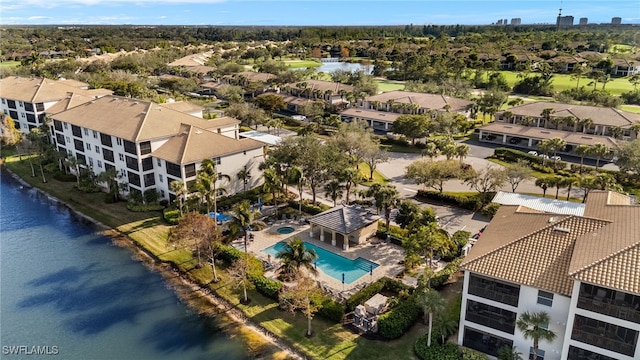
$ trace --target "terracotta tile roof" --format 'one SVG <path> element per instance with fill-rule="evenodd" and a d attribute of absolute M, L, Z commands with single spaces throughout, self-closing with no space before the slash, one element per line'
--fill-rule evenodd
<path fill-rule="evenodd" d="M 34 103 L 54 102 L 66 98 L 69 93 L 76 93 L 88 96 L 101 96 L 111 94 L 111 91 L 102 89 L 92 90 L 85 90 L 80 87 L 76 81 L 59 81 L 43 78 L 30 78 L 14 76 L 0 79 L 0 97 L 8 99 Z M 87 88 L 89 84 L 84 84 Z"/>
<path fill-rule="evenodd" d="M 544 139 L 549 139 L 557 137 L 564 139 L 568 144 L 580 144 L 593 145 L 600 142 L 609 148 L 618 148 L 618 140 L 611 137 L 587 134 L 558 130 L 535 127 L 529 127 L 521 125 L 498 122 L 494 122 L 489 124 L 485 125 L 480 128 L 484 132 L 488 132 L 504 134 L 527 138 Z"/>
<path fill-rule="evenodd" d="M 338 206 L 309 218 L 309 222 L 337 232 L 345 235 L 362 228 L 380 219 L 380 216 L 374 214 L 365 209 L 353 206 Z"/>
<path fill-rule="evenodd" d="M 277 95 L 281 96 L 286 103 L 294 105 L 303 105 L 307 103 L 312 102 L 312 100 L 305 98 L 293 96 L 277 94 Z"/>
<path fill-rule="evenodd" d="M 563 117 L 571 115 L 578 119 L 591 118 L 594 125 L 599 125 L 618 126 L 624 128 L 630 127 L 633 123 L 640 123 L 640 114 L 637 114 L 609 107 L 602 107 L 544 102 L 534 102 L 513 107 L 507 110 L 515 115 L 526 116 L 530 116 L 540 118 L 543 110 L 547 108 L 552 108 L 555 112 L 550 116 L 555 117 Z"/>
<path fill-rule="evenodd" d="M 191 103 L 183 101 L 175 101 L 177 102 L 164 103 L 158 104 L 161 106 L 185 113 L 197 112 L 200 111 L 204 110 L 204 107 Z"/>
<path fill-rule="evenodd" d="M 401 91 L 392 91 L 367 97 L 366 100 L 370 102 L 373 101 L 379 101 L 383 103 L 390 101 L 401 103 L 406 103 L 417 104 L 420 108 L 438 110 L 444 110 L 446 105 L 450 105 L 450 111 L 457 112 L 465 111 L 467 105 L 471 104 L 472 102 L 463 99 L 455 98 L 437 94 L 432 94 L 412 92 Z"/>
<path fill-rule="evenodd" d="M 610 224 L 589 235 L 582 236 L 577 243 L 569 271 L 570 275 L 574 276 L 578 279 L 591 282 L 596 279 L 607 282 L 607 286 L 638 294 L 640 294 L 640 262 L 633 264 L 628 262 L 638 258 L 638 248 L 640 244 L 640 205 L 631 204 L 630 199 L 624 199 L 624 195 L 606 191 L 591 191 L 587 198 L 585 215 L 598 218 L 610 220 Z"/>
<path fill-rule="evenodd" d="M 87 96 L 80 94 L 72 93 L 68 93 L 67 97 L 59 101 L 44 111 L 48 114 L 54 114 L 62 112 L 72 108 L 79 105 L 86 103 L 90 101 L 95 100 L 95 97 Z"/>
<path fill-rule="evenodd" d="M 187 67 L 192 66 L 197 66 L 204 65 L 208 60 L 212 56 L 213 52 L 209 51 L 208 52 L 197 54 L 189 55 L 182 58 L 176 60 L 168 64 L 168 66 L 183 66 Z"/>
<path fill-rule="evenodd" d="M 214 122 L 206 120 L 149 102 L 110 95 L 80 105 L 63 112 L 53 115 L 52 118 L 75 125 L 87 128 L 135 142 L 173 136 L 179 132 L 181 123 L 198 126 L 204 129 L 215 127 Z"/>
<path fill-rule="evenodd" d="M 570 296 L 574 279 L 640 295 L 640 205 L 635 205 L 624 195 L 611 192 L 594 190 L 588 196 L 584 216 L 568 216 L 534 213 L 519 206 L 502 206 L 462 263 L 463 269 L 507 281 L 530 286 Z"/>
<path fill-rule="evenodd" d="M 516 233 L 522 231 L 500 232 L 489 232 L 487 228 L 469 254 L 477 252 L 473 258 L 464 260 L 462 266 L 466 270 L 511 282 L 529 286 L 564 295 L 570 296 L 573 288 L 573 279 L 569 276 L 568 271 L 577 237 L 591 232 L 607 224 L 607 221 L 576 216 L 561 216 L 546 214 L 516 213 L 512 208 L 499 211 L 495 217 L 501 216 L 497 221 L 500 227 L 518 228 L 522 225 L 529 228 L 528 223 L 533 222 L 541 226 L 532 233 L 518 237 Z M 492 249 L 474 249 L 483 242 L 494 242 Z M 511 210 L 510 216 L 505 216 L 505 213 Z M 540 224 L 541 219 L 546 221 L 544 225 Z M 494 219 L 489 226 L 494 225 Z M 519 226 L 513 226 L 515 221 Z"/>
<path fill-rule="evenodd" d="M 244 139 L 238 140 L 227 137 L 196 126 L 185 124 L 180 124 L 180 133 L 167 141 L 159 148 L 152 152 L 152 156 L 177 164 L 186 164 L 198 162 L 204 159 L 224 156 L 232 154 L 236 154 L 244 151 L 262 148 L 265 145 L 260 142 L 250 139 Z"/>
<path fill-rule="evenodd" d="M 365 119 L 371 119 L 381 121 L 390 122 L 394 122 L 401 114 L 389 112 L 378 111 L 372 110 L 368 110 L 357 108 L 350 108 L 340 112 L 340 115 L 348 116 L 357 117 Z"/>
<path fill-rule="evenodd" d="M 204 65 L 198 65 L 194 66 L 187 66 L 186 69 L 194 73 L 202 74 L 206 74 L 210 72 L 215 70 L 215 68 L 213 67 L 208 66 Z"/>
<path fill-rule="evenodd" d="M 237 77 L 243 76 L 250 82 L 266 82 L 268 81 L 276 78 L 276 75 L 275 75 L 268 73 L 259 72 L 251 71 L 246 71 L 227 76 L 225 77 L 232 78 L 239 78 Z"/>

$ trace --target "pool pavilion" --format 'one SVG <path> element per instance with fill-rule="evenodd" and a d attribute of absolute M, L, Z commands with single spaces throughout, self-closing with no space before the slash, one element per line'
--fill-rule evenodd
<path fill-rule="evenodd" d="M 310 238 L 314 239 L 318 238 L 321 242 L 330 241 L 332 246 L 336 247 L 340 247 L 344 250 L 349 250 L 350 244 L 360 245 L 376 234 L 378 227 L 378 222 L 380 216 L 363 207 L 355 206 L 341 205 L 328 210 L 314 216 L 309 219 L 310 226 L 309 233 Z"/>

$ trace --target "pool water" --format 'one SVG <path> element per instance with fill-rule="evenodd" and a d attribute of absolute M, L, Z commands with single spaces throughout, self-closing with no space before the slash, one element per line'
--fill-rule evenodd
<path fill-rule="evenodd" d="M 277 232 L 280 234 L 289 234 L 295 231 L 296 230 L 292 227 L 288 226 L 284 226 L 279 228 L 278 227 Z"/>
<path fill-rule="evenodd" d="M 317 268 L 327 275 L 342 282 L 342 276 L 344 273 L 344 284 L 350 284 L 362 277 L 369 274 L 371 270 L 377 268 L 378 264 L 360 257 L 353 260 L 344 257 L 319 247 L 304 241 L 305 248 L 314 250 L 318 256 L 316 263 Z M 271 255 L 274 259 L 278 253 L 285 249 L 286 242 L 282 241 L 262 250 L 265 253 Z"/>

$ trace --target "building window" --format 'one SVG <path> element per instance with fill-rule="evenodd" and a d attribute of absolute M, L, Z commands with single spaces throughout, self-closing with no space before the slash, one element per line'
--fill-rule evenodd
<path fill-rule="evenodd" d="M 120 161 L 124 161 L 124 155 L 120 153 L 117 155 L 119 155 L 119 159 Z"/>
<path fill-rule="evenodd" d="M 82 132 L 80 127 L 75 125 L 72 125 L 72 132 L 73 136 L 80 138 L 82 138 Z"/>
<path fill-rule="evenodd" d="M 93 159 L 90 157 L 88 157 L 88 163 L 90 167 L 93 167 Z"/>
<path fill-rule="evenodd" d="M 141 185 L 140 176 L 137 174 L 130 171 L 128 171 L 127 174 L 129 184 L 133 184 L 134 185 L 139 186 Z"/>
<path fill-rule="evenodd" d="M 19 103 L 20 107 L 24 107 L 24 103 L 21 101 L 19 101 Z"/>
<path fill-rule="evenodd" d="M 174 164 L 175 163 L 166 162 L 166 164 L 167 174 L 175 176 L 179 178 L 182 178 L 181 172 L 180 165 Z"/>
<path fill-rule="evenodd" d="M 53 120 L 54 125 L 54 129 L 57 131 L 62 132 L 63 130 L 62 124 L 61 122 L 57 120 Z"/>
<path fill-rule="evenodd" d="M 140 152 L 142 156 L 151 152 L 151 146 L 149 141 L 144 142 L 140 143 Z"/>
<path fill-rule="evenodd" d="M 33 112 L 34 110 L 33 104 L 31 103 L 25 103 L 25 107 L 24 105 L 26 111 Z"/>
<path fill-rule="evenodd" d="M 66 138 L 66 142 L 69 143 L 70 143 L 70 139 L 67 135 L 65 138 Z"/>
<path fill-rule="evenodd" d="M 66 131 L 68 128 L 68 123 L 64 122 L 66 123 L 63 123 L 63 126 Z"/>
<path fill-rule="evenodd" d="M 86 128 L 84 128 L 84 135 L 89 136 L 89 130 Z"/>
<path fill-rule="evenodd" d="M 107 149 L 103 149 L 103 156 L 104 160 L 112 162 L 114 162 L 114 158 L 113 151 Z"/>
<path fill-rule="evenodd" d="M 97 164 L 98 168 L 102 168 L 102 162 L 99 160 L 97 160 Z"/>
<path fill-rule="evenodd" d="M 74 140 L 74 146 L 77 151 L 84 151 L 84 144 L 81 140 L 75 139 Z"/>
<path fill-rule="evenodd" d="M 2 104 L 6 104 L 6 100 L 4 98 L 0 100 L 2 101 Z"/>
<path fill-rule="evenodd" d="M 55 135 L 57 143 L 61 145 L 66 145 L 66 143 L 63 135 L 58 133 L 55 134 Z"/>
<path fill-rule="evenodd" d="M 159 176 L 159 182 L 161 182 L 162 184 L 163 180 L 163 175 L 161 174 L 157 175 Z"/>
<path fill-rule="evenodd" d="M 143 171 L 153 170 L 153 162 L 151 157 L 146 158 L 141 160 Z"/>
<path fill-rule="evenodd" d="M 164 190 L 160 190 L 160 194 L 163 199 L 165 197 L 165 193 Z"/>
<path fill-rule="evenodd" d="M 162 166 L 161 158 L 160 160 L 158 157 L 157 162 L 157 166 L 160 167 Z"/>
<path fill-rule="evenodd" d="M 86 145 L 86 149 L 89 150 L 91 150 L 91 144 L 87 143 Z"/>
<path fill-rule="evenodd" d="M 505 283 L 492 279 L 479 276 L 475 274 L 470 274 L 468 294 L 477 296 L 496 301 L 509 305 L 517 307 L 519 300 L 519 286 Z"/>
<path fill-rule="evenodd" d="M 26 114 L 22 113 L 20 113 L 20 117 L 24 119 L 25 117 L 26 119 Z"/>
<path fill-rule="evenodd" d="M 92 131 L 93 137 L 93 138 L 97 139 L 98 137 L 98 132 L 94 130 Z"/>
<path fill-rule="evenodd" d="M 548 292 L 540 290 L 539 289 L 538 294 L 537 303 L 551 307 L 553 303 L 553 297 L 554 297 L 553 293 Z"/>
<path fill-rule="evenodd" d="M 216 165 L 220 165 L 221 163 L 221 158 L 219 157 L 217 157 L 213 159 Z"/>
<path fill-rule="evenodd" d="M 26 114 L 26 118 L 28 122 L 34 123 L 38 122 L 36 120 L 36 116 L 33 114 Z"/>
<path fill-rule="evenodd" d="M 540 360 L 544 360 L 545 351 L 538 348 L 537 351 L 537 359 Z M 533 347 L 530 347 L 529 358 L 531 360 L 533 360 L 534 356 L 534 351 Z"/>
<path fill-rule="evenodd" d="M 11 109 L 16 109 L 16 102 L 13 100 L 8 100 L 8 107 Z"/>
<path fill-rule="evenodd" d="M 185 165 L 185 177 L 187 178 L 195 176 L 196 174 L 195 164 L 187 164 L 189 165 Z"/>
<path fill-rule="evenodd" d="M 103 133 L 101 133 L 100 136 L 101 140 L 101 144 L 104 146 L 112 147 L 112 140 L 111 136 Z"/>
<path fill-rule="evenodd" d="M 466 320 L 472 322 L 492 328 L 510 334 L 514 334 L 516 318 L 516 313 L 486 304 L 468 299 L 467 302 L 467 307 L 465 317 Z"/>
<path fill-rule="evenodd" d="M 122 143 L 122 139 L 120 138 L 116 138 L 117 145 L 120 145 L 121 147 Z"/>
<path fill-rule="evenodd" d="M 501 347 L 506 346 L 512 347 L 513 343 L 512 341 L 495 335 L 470 328 L 465 326 L 463 337 L 463 345 L 473 349 L 490 355 L 494 357 L 498 355 L 498 351 Z"/>
<path fill-rule="evenodd" d="M 147 187 L 155 185 L 155 177 L 153 173 L 149 173 L 149 174 L 144 175 L 144 183 L 145 187 Z"/>
<path fill-rule="evenodd" d="M 130 154 L 137 154 L 137 150 L 136 145 L 134 142 L 132 142 L 125 140 L 124 143 L 124 151 Z"/>
<path fill-rule="evenodd" d="M 17 111 L 14 111 L 10 110 L 9 113 L 11 118 L 15 120 L 18 120 L 19 118 Z"/>
<path fill-rule="evenodd" d="M 127 168 L 138 171 L 139 169 L 138 161 L 137 159 L 132 157 L 126 156 L 125 159 L 126 164 Z"/>
<path fill-rule="evenodd" d="M 95 145 L 95 152 L 99 154 L 100 154 L 100 147 L 97 145 Z"/>
<path fill-rule="evenodd" d="M 36 110 L 40 112 L 43 111 L 44 111 L 44 104 L 42 103 L 36 103 Z"/>

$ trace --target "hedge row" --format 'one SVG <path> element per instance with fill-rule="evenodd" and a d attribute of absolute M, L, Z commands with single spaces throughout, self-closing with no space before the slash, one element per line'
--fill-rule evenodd
<path fill-rule="evenodd" d="M 164 209 L 163 205 L 158 204 L 140 204 L 128 203 L 126 207 L 127 207 L 127 209 L 133 212 L 159 211 Z"/>
<path fill-rule="evenodd" d="M 421 360 L 460 360 L 462 357 L 456 344 L 452 343 L 448 343 L 441 345 L 433 341 L 433 336 L 432 339 L 431 347 L 427 347 L 428 339 L 428 333 L 420 337 L 416 342 L 414 346 L 414 352 Z"/>
<path fill-rule="evenodd" d="M 454 260 L 449 263 L 441 270 L 436 273 L 432 278 L 430 283 L 432 288 L 438 288 L 444 284 L 450 277 L 452 275 L 459 271 L 460 265 L 462 258 L 459 258 Z"/>
<path fill-rule="evenodd" d="M 439 201 L 445 203 L 454 205 L 463 208 L 470 210 L 475 211 L 479 210 L 482 206 L 482 201 L 480 195 L 476 194 L 468 196 L 464 195 L 457 195 L 442 193 L 435 191 L 431 191 L 419 190 L 416 197 L 421 198 Z M 487 194 L 488 198 L 492 198 L 495 194 L 495 193 L 491 194 Z"/>
<path fill-rule="evenodd" d="M 346 302 L 346 310 L 350 312 L 354 311 L 356 306 L 361 305 L 376 294 L 384 290 L 390 292 L 399 293 L 402 291 L 409 291 L 413 288 L 404 284 L 400 281 L 386 277 L 383 277 L 365 287 L 350 297 Z"/>
<path fill-rule="evenodd" d="M 283 285 L 280 281 L 270 279 L 262 275 L 254 275 L 250 277 L 252 282 L 255 286 L 257 291 L 266 296 L 277 301 L 279 292 Z"/>
<path fill-rule="evenodd" d="M 494 157 L 507 162 L 511 162 L 515 163 L 519 160 L 525 160 L 532 164 L 543 164 L 543 159 L 538 156 L 529 154 L 525 152 L 513 149 L 505 148 L 496 148 L 494 151 Z"/>
<path fill-rule="evenodd" d="M 243 253 L 243 252 L 233 247 L 225 245 L 221 245 L 220 248 L 220 252 L 218 256 L 220 259 L 224 260 L 227 264 L 231 264 L 235 262 L 237 260 L 242 257 Z"/>
<path fill-rule="evenodd" d="M 325 319 L 339 323 L 341 322 L 345 314 L 345 306 L 335 301 L 329 297 L 324 297 L 320 304 L 320 306 L 317 314 Z"/>
<path fill-rule="evenodd" d="M 327 210 L 331 208 L 330 207 L 322 204 L 311 204 L 303 201 L 302 204 L 301 208 L 302 212 L 312 215 L 315 215 Z M 300 205 L 299 201 L 294 200 L 290 200 L 288 203 L 290 207 L 295 208 L 293 209 L 298 209 Z"/>
<path fill-rule="evenodd" d="M 396 339 L 403 335 L 415 322 L 419 318 L 421 311 L 418 305 L 417 305 L 414 297 L 409 297 L 409 298 L 396 307 L 381 315 L 378 320 L 379 334 L 386 339 Z"/>

